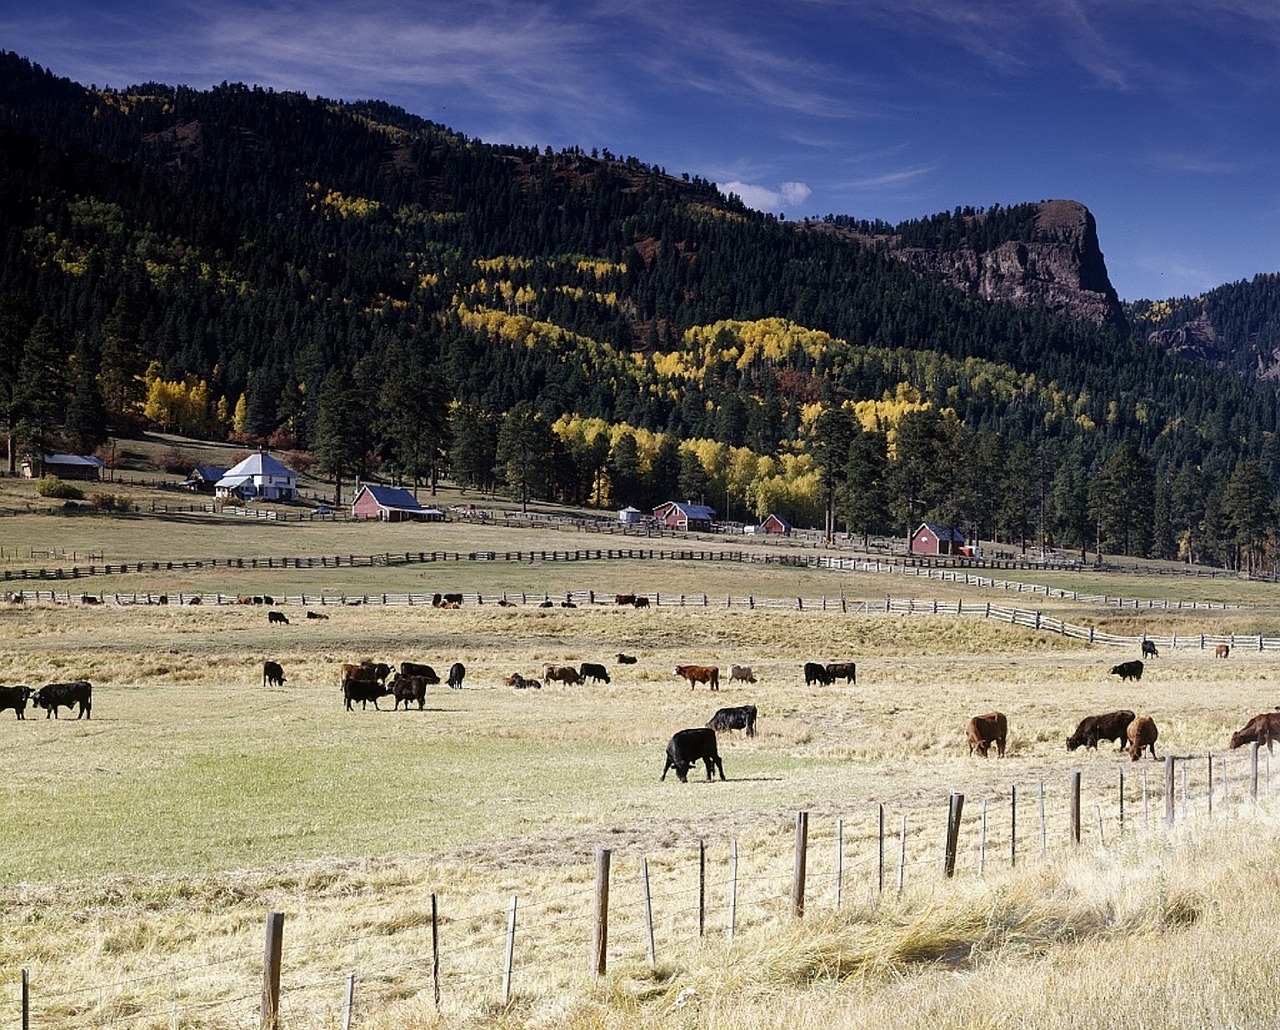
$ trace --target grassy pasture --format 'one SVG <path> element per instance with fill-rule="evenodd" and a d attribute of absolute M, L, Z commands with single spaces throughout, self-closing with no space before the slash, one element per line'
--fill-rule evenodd
<path fill-rule="evenodd" d="M 1121 767 L 1135 784 L 1138 771 L 1109 751 L 1068 755 L 1061 743 L 1080 715 L 1123 705 L 1153 713 L 1161 727 L 1161 754 L 1224 751 L 1230 731 L 1277 702 L 1274 657 L 1240 651 L 1225 663 L 1197 650 L 1166 651 L 1139 684 L 1119 684 L 1106 668 L 1130 654 L 981 620 L 706 609 L 329 607 L 330 618 L 269 627 L 261 608 L 37 604 L 0 607 L 0 682 L 33 684 L 84 676 L 96 685 L 92 721 L 0 718 L 6 776 L 0 791 L 0 971 L 31 968 L 49 1025 L 93 1025 L 115 1015 L 141 1026 L 172 1026 L 175 991 L 184 1026 L 240 1026 L 255 1009 L 264 911 L 288 911 L 286 970 L 295 983 L 328 983 L 328 992 L 285 994 L 290 1027 L 336 1026 L 341 977 L 356 965 L 367 972 L 361 1026 L 607 1026 L 1056 1025 L 1081 979 L 1097 992 L 1077 1026 L 1117 1023 L 1116 967 L 1155 1025 L 1269 1025 L 1268 1005 L 1232 1005 L 1232 984 L 1264 999 L 1277 983 L 1275 960 L 1251 953 L 1250 938 L 1280 928 L 1243 902 L 1248 891 L 1274 887 L 1275 832 L 1192 835 L 1153 845 L 1114 836 L 1114 782 Z M 273 570 L 144 574 L 140 590 L 298 593 L 323 588 L 363 592 L 631 590 L 770 596 L 933 596 L 1044 608 L 1056 603 L 924 579 L 718 564 L 537 562 L 288 572 Z M 593 537 L 525 530 L 496 545 L 493 527 L 434 527 L 450 544 L 405 544 L 401 527 L 24 517 L 0 521 L 0 535 L 41 520 L 72 532 L 119 533 L 110 546 L 137 555 L 288 554 L 608 546 Z M 710 842 L 713 882 L 723 882 L 728 841 L 739 839 L 749 869 L 770 869 L 784 885 L 744 886 L 734 950 L 690 939 L 687 918 L 659 914 L 660 964 L 651 972 L 627 916 L 614 931 L 631 945 L 601 984 L 585 977 L 592 851 L 613 847 L 618 906 L 635 909 L 635 866 L 644 855 L 668 893 L 689 877 L 689 851 L 700 837 Z M 871 906 L 865 884 L 876 802 L 909 819 L 913 853 L 933 860 L 949 789 L 967 793 L 967 877 L 956 887 L 925 886 Z M 1066 617 L 1121 633 L 1277 632 L 1270 585 L 1154 578 L 1107 581 L 1110 594 L 1186 597 L 1191 586 L 1255 606 L 1240 612 L 1125 612 L 1068 604 Z M 1042 780 L 1051 794 L 1051 856 L 1012 873 L 997 862 L 983 881 L 972 877 L 974 820 L 980 798 L 1029 797 Z M 467 664 L 466 690 L 431 689 L 425 712 L 343 711 L 337 687 L 339 663 L 364 658 Z M 796 810 L 814 813 L 813 881 L 829 870 L 833 818 L 844 816 L 846 847 L 861 863 L 841 914 L 821 904 L 797 927 L 783 906 Z M 721 740 L 729 783 L 658 781 L 664 743 L 674 729 L 703 723 L 718 705 L 757 704 L 760 736 Z M 537 958 L 504 1010 L 492 978 L 509 895 L 533 908 Z M 1108 847 L 1095 840 L 1084 862 L 1064 854 L 1063 785 L 1072 770 L 1083 770 L 1087 813 L 1106 808 Z M 515 693 L 501 677 L 585 659 L 609 665 L 612 684 Z M 429 950 L 429 892 L 441 892 L 447 919 L 446 999 L 437 1016 L 422 968 L 404 957 Z M 968 757 L 963 721 L 994 706 L 1010 715 L 1011 753 L 1003 762 Z M 681 661 L 753 664 L 761 683 L 690 691 L 671 671 Z M 858 686 L 805 687 L 802 661 L 856 658 Z M 286 688 L 262 689 L 261 660 L 285 665 Z M 1010 998 L 1005 1018 L 992 1022 L 990 993 Z M 126 983 L 106 1001 L 78 986 Z M 638 666 L 616 666 L 617 650 L 640 655 Z M 1175 990 L 1164 979 L 1166 967 L 1186 975 Z M 1214 989 L 1190 987 L 1202 972 L 1214 977 Z M 1019 817 L 1032 835 L 1029 800 Z"/>

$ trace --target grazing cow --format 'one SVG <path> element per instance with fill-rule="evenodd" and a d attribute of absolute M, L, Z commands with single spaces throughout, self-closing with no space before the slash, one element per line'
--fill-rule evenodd
<path fill-rule="evenodd" d="M 1135 680 L 1141 680 L 1144 669 L 1143 662 L 1139 660 L 1131 660 L 1119 664 L 1111 668 L 1110 674 L 1116 675 L 1120 677 L 1122 681 L 1131 679 Z"/>
<path fill-rule="evenodd" d="M 1127 739 L 1127 728 L 1135 717 L 1135 712 L 1128 710 L 1118 710 L 1108 713 L 1088 716 L 1082 719 L 1073 734 L 1067 738 L 1066 745 L 1068 751 L 1073 751 L 1080 747 L 1087 747 L 1096 749 L 1100 741 L 1117 741 L 1123 750 Z"/>
<path fill-rule="evenodd" d="M 557 666 L 549 664 L 544 667 L 544 679 L 551 683 L 556 681 L 571 685 L 583 683 L 583 678 L 580 672 L 572 666 Z"/>
<path fill-rule="evenodd" d="M 650 599 L 646 596 L 637 595 L 633 603 L 633 608 L 648 608 L 650 605 Z"/>
<path fill-rule="evenodd" d="M 667 771 L 674 768 L 679 781 L 686 782 L 688 771 L 701 760 L 705 765 L 708 781 L 713 780 L 713 768 L 718 770 L 722 781 L 726 780 L 721 759 L 718 753 L 715 731 L 707 726 L 677 731 L 669 741 L 666 751 L 666 760 L 660 781 L 664 781 Z"/>
<path fill-rule="evenodd" d="M 263 666 L 263 688 L 269 685 L 278 687 L 284 685 L 286 678 L 282 666 L 276 662 L 272 661 L 264 661 Z"/>
<path fill-rule="evenodd" d="M 811 685 L 816 682 L 824 685 L 828 685 L 832 683 L 832 678 L 827 671 L 826 666 L 815 662 L 806 662 L 804 665 L 804 673 L 806 685 Z"/>
<path fill-rule="evenodd" d="M 632 594 L 617 594 L 615 597 L 615 603 L 619 606 L 635 606 L 636 595 Z"/>
<path fill-rule="evenodd" d="M 751 666 L 730 665 L 729 680 L 731 683 L 737 681 L 753 684 L 758 681 L 751 667 Z"/>
<path fill-rule="evenodd" d="M 462 689 L 464 677 L 466 672 L 465 667 L 461 662 L 454 662 L 451 667 L 448 675 L 447 686 L 452 689 Z"/>
<path fill-rule="evenodd" d="M 1129 725 L 1127 729 L 1127 738 L 1129 742 L 1128 751 L 1132 761 L 1138 761 L 1144 748 L 1150 749 L 1151 759 L 1157 759 L 1155 744 L 1158 737 L 1158 730 L 1154 721 L 1147 714 L 1139 714 Z"/>
<path fill-rule="evenodd" d="M 289 621 L 287 617 L 283 612 L 273 610 L 268 612 L 269 623 L 274 624 L 289 624 Z"/>
<path fill-rule="evenodd" d="M 329 620 L 329 615 L 310 610 L 306 611 L 306 618 L 310 620 Z"/>
<path fill-rule="evenodd" d="M 405 661 L 400 664 L 399 671 L 402 676 L 422 676 L 428 685 L 437 685 L 441 682 L 439 676 L 430 665 Z"/>
<path fill-rule="evenodd" d="M 18 686 L 0 686 L 0 712 L 11 707 L 15 712 L 16 719 L 25 720 L 25 708 L 32 695 L 32 691 L 29 686 L 22 685 Z"/>
<path fill-rule="evenodd" d="M 1265 745 L 1270 753 L 1274 753 L 1273 742 L 1280 739 L 1280 712 L 1268 712 L 1256 715 L 1241 729 L 1235 732 L 1230 739 L 1229 748 L 1234 749 L 1244 745 L 1256 742 L 1260 747 Z"/>
<path fill-rule="evenodd" d="M 999 758 L 1004 756 L 1007 737 L 1007 719 L 1003 712 L 993 711 L 987 714 L 972 717 L 967 724 L 966 730 L 971 755 L 975 753 L 982 757 L 987 757 L 990 744 L 995 743 Z"/>
<path fill-rule="evenodd" d="M 691 689 L 698 683 L 704 683 L 708 685 L 709 689 L 715 691 L 719 691 L 719 666 L 679 665 L 674 669 L 674 674 L 688 681 Z"/>
<path fill-rule="evenodd" d="M 353 702 L 361 702 L 362 708 L 366 708 L 369 701 L 374 703 L 375 709 L 380 710 L 378 699 L 390 695 L 391 691 L 384 685 L 371 680 L 367 681 L 344 679 L 342 686 L 343 695 L 346 709 L 353 710 Z"/>
<path fill-rule="evenodd" d="M 1215 658 L 1220 658 L 1225 659 L 1229 657 L 1230 651 L 1231 649 L 1229 644 L 1224 643 L 1216 646 L 1215 653 Z"/>
<path fill-rule="evenodd" d="M 1155 641 L 1144 639 L 1141 644 L 1141 655 L 1144 659 L 1150 657 L 1159 657 L 1159 653 Z"/>
<path fill-rule="evenodd" d="M 460 606 L 463 602 L 463 593 L 444 593 L 441 598 L 445 604 L 454 604 Z"/>
<path fill-rule="evenodd" d="M 96 605 L 101 603 L 100 599 L 94 595 L 84 594 L 81 598 L 81 602 L 86 605 Z"/>
<path fill-rule="evenodd" d="M 411 701 L 416 701 L 419 711 L 423 711 L 427 692 L 427 683 L 424 677 L 415 675 L 403 675 L 397 674 L 391 684 L 390 690 L 395 699 L 393 710 L 398 710 L 402 701 L 407 712 Z"/>
<path fill-rule="evenodd" d="M 33 705 L 46 710 L 46 720 L 50 715 L 58 719 L 58 707 L 65 706 L 70 708 L 74 705 L 79 705 L 77 718 L 91 718 L 91 683 L 81 680 L 62 683 L 49 684 L 36 691 L 31 698 Z"/>
<path fill-rule="evenodd" d="M 590 679 L 596 682 L 610 683 L 610 677 L 604 665 L 595 663 L 585 662 L 579 666 L 579 673 L 583 681 Z"/>
<path fill-rule="evenodd" d="M 716 731 L 726 731 L 740 729 L 744 729 L 748 737 L 755 736 L 755 728 L 757 709 L 754 705 L 720 708 L 708 722 L 707 726 Z"/>
<path fill-rule="evenodd" d="M 824 667 L 831 683 L 842 679 L 847 683 L 856 684 L 856 664 L 852 662 L 839 662 L 835 663 L 829 663 Z"/>

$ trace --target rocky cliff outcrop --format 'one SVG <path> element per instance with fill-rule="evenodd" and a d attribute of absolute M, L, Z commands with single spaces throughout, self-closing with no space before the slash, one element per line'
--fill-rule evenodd
<path fill-rule="evenodd" d="M 990 300 L 1007 302 L 1020 307 L 1040 307 L 1101 325 L 1112 325 L 1127 331 L 1127 318 L 1108 276 L 1093 216 L 1083 204 L 1068 200 L 1050 200 L 1037 205 L 1034 231 L 1029 239 L 1009 240 L 982 251 L 967 247 L 940 250 L 895 246 L 891 240 L 887 251 L 924 273 L 939 275 L 958 288 Z M 970 217 L 980 220 L 988 216 L 978 213 Z"/>

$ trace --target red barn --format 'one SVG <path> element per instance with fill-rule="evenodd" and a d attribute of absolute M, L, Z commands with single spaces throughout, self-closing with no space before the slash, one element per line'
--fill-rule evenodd
<path fill-rule="evenodd" d="M 958 554 L 966 542 L 964 535 L 955 530 L 934 523 L 923 523 L 911 538 L 909 550 L 911 554 L 929 555 Z"/>
<path fill-rule="evenodd" d="M 361 520 L 376 520 L 393 522 L 424 519 L 427 513 L 409 491 L 397 487 L 361 485 L 351 504 L 352 519 Z"/>
<path fill-rule="evenodd" d="M 709 506 L 694 504 L 687 502 L 666 502 L 653 509 L 653 518 L 665 528 L 684 531 L 710 531 L 716 514 L 715 510 Z"/>
<path fill-rule="evenodd" d="M 761 524 L 761 532 L 770 535 L 790 536 L 792 532 L 792 527 L 788 520 L 777 514 L 769 514 Z"/>

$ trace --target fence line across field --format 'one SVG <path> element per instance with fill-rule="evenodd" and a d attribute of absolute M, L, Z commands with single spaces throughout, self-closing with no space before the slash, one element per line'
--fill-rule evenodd
<path fill-rule="evenodd" d="M 891 598 L 858 600 L 844 596 L 774 598 L 751 595 L 665 594 L 658 592 L 630 594 L 648 607 L 709 608 L 819 612 L 859 615 L 930 615 L 989 619 L 1099 645 L 1130 647 L 1146 642 L 1172 649 L 1203 650 L 1221 645 L 1252 651 L 1280 650 L 1280 638 L 1260 635 L 1195 633 L 1129 636 L 1113 634 L 1063 620 L 1036 610 L 1003 606 L 981 601 Z M 405 593 L 349 594 L 345 592 L 289 595 L 234 595 L 194 593 L 93 593 L 35 589 L 6 592 L 5 598 L 12 603 L 47 600 L 54 603 L 105 603 L 108 599 L 119 605 L 265 604 L 275 606 L 331 607 L 354 606 L 433 606 L 443 595 Z M 559 594 L 512 591 L 459 594 L 464 605 L 539 605 L 543 607 L 617 606 L 617 600 L 593 591 L 569 591 Z M 1187 601 L 1185 608 L 1220 608 L 1225 606 Z M 1181 602 L 1165 607 L 1184 607 Z"/>
<path fill-rule="evenodd" d="M 543 980 L 534 957 L 580 950 L 582 972 L 604 977 L 612 961 L 656 967 L 661 956 L 686 953 L 705 937 L 721 937 L 731 957 L 735 939 L 779 918 L 801 919 L 815 907 L 874 909 L 886 892 L 900 894 L 922 884 L 934 890 L 956 878 L 986 875 L 996 863 L 1007 869 L 1068 852 L 1088 857 L 1135 835 L 1164 834 L 1174 843 L 1195 843 L 1232 825 L 1241 833 L 1255 833 L 1247 819 L 1272 800 L 1269 754 L 1253 743 L 1244 763 L 1209 753 L 1165 756 L 1159 763 L 1125 764 L 1105 777 L 1073 771 L 1062 782 L 1038 780 L 1032 789 L 980 790 L 967 806 L 965 793 L 953 789 L 942 799 L 902 810 L 872 803 L 815 818 L 810 808 L 796 812 L 792 858 L 771 849 L 761 857 L 742 850 L 736 838 L 710 847 L 705 839 L 653 854 L 620 858 L 601 846 L 579 885 L 540 900 L 514 895 L 490 912 L 443 912 L 440 890 L 431 894 L 429 916 L 396 931 L 395 958 L 383 961 L 362 946 L 388 939 L 384 929 L 291 946 L 283 912 L 267 913 L 259 994 L 238 980 L 223 998 L 200 997 L 199 973 L 228 963 L 249 966 L 250 955 L 59 992 L 43 992 L 26 968 L 21 971 L 21 1026 L 43 1012 L 39 1026 L 128 1026 L 166 1016 L 177 1026 L 194 1013 L 237 1007 L 236 1025 L 252 1024 L 274 1029 L 306 1014 L 323 1014 L 331 1025 L 356 1026 L 362 1010 L 419 994 L 436 1007 L 463 996 L 471 1004 L 508 1003 L 523 983 Z M 323 953 L 342 953 L 349 972 L 289 975 L 286 966 Z M 156 981 L 170 984 L 168 999 L 157 998 Z M 580 934 L 563 934 L 570 923 L 582 927 Z"/>
<path fill-rule="evenodd" d="M 1242 607 L 1223 603 L 1195 601 L 1144 600 L 1120 596 L 1090 594 L 1016 580 L 998 579 L 965 569 L 937 566 L 927 559 L 883 560 L 808 554 L 780 554 L 722 549 L 597 548 L 568 550 L 510 550 L 387 552 L 379 554 L 239 557 L 74 565 L 69 568 L 5 569 L 0 574 L 4 580 L 57 580 L 158 571 L 218 569 L 263 569 L 368 568 L 418 564 L 471 562 L 558 563 L 626 561 L 703 561 L 775 565 L 785 567 L 912 576 L 979 587 L 1131 609 L 1222 609 Z M 31 555 L 53 557 L 66 551 L 32 549 Z"/>

